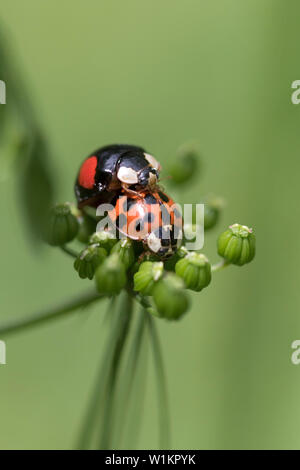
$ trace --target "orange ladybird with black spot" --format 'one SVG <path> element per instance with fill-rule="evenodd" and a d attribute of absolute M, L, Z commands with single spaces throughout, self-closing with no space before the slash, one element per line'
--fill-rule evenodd
<path fill-rule="evenodd" d="M 181 245 L 183 225 L 182 217 L 179 208 L 170 197 L 160 190 L 154 191 L 145 191 L 141 192 L 137 195 L 129 195 L 125 192 L 115 197 L 111 202 L 112 208 L 108 213 L 110 220 L 115 227 L 122 235 L 134 240 L 143 242 L 145 250 L 157 255 L 160 259 L 165 259 L 173 255 Z"/>

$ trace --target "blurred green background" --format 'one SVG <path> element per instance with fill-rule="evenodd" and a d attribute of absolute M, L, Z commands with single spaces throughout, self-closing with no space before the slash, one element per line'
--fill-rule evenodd
<path fill-rule="evenodd" d="M 202 194 L 212 191 L 225 197 L 227 205 L 218 228 L 206 238 L 205 251 L 212 261 L 217 261 L 215 242 L 218 233 L 231 223 L 238 222 L 255 227 L 259 249 L 254 262 L 243 269 L 234 267 L 216 274 L 212 286 L 194 298 L 193 309 L 177 324 L 157 320 L 166 363 L 172 418 L 172 448 L 300 448 L 300 368 L 291 364 L 291 342 L 300 338 L 299 233 L 300 107 L 291 104 L 291 82 L 300 78 L 299 25 L 300 4 L 295 0 L 209 0 L 121 1 L 96 0 L 76 1 L 1 0 L 0 20 L 9 34 L 11 48 L 16 55 L 42 126 L 46 131 L 55 157 L 51 163 L 57 175 L 57 201 L 73 200 L 73 182 L 81 160 L 95 148 L 112 142 L 127 142 L 144 146 L 164 164 L 174 158 L 176 148 L 186 140 L 197 139 L 200 143 L 204 164 L 202 178 L 184 192 L 184 202 L 197 202 Z M 103 324 L 104 305 L 42 327 L 7 338 L 7 366 L 0 366 L 0 445 L 1 449 L 22 448 L 71 448 L 74 444 L 94 380 L 106 335 L 106 328 Z M 68 259 L 55 249 L 34 250 L 28 238 L 16 193 L 16 181 L 12 174 L 0 182 L 1 226 L 1 275 L 0 322 L 49 306 L 82 291 L 88 283 L 78 279 Z M 138 442 L 139 448 L 155 448 L 158 444 L 155 388 L 153 372 L 150 368 L 143 412 L 143 423 Z"/>

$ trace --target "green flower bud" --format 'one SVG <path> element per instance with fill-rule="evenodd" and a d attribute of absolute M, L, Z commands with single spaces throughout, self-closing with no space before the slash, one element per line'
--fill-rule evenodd
<path fill-rule="evenodd" d="M 159 280 L 155 285 L 153 289 L 153 297 L 154 303 L 159 314 L 162 317 L 170 320 L 177 319 L 183 315 L 187 310 L 189 306 L 189 300 L 187 295 L 184 289 L 184 284 L 181 278 L 173 273 L 168 273 L 165 277 Z"/>
<path fill-rule="evenodd" d="M 255 255 L 256 244 L 256 240 L 252 230 L 246 226 L 235 224 L 230 226 L 228 230 L 221 234 L 218 240 L 218 251 L 219 255 L 225 259 L 229 263 L 241 266 L 252 261 Z"/>
<path fill-rule="evenodd" d="M 131 267 L 128 272 L 128 276 L 129 278 L 132 282 L 133 284 L 134 276 L 138 271 L 141 263 L 138 261 L 136 261 Z"/>
<path fill-rule="evenodd" d="M 169 169 L 169 172 L 172 178 L 172 182 L 175 184 L 183 184 L 188 182 L 197 174 L 199 165 L 199 153 L 195 145 L 189 143 L 179 148 L 177 153 L 177 157 L 174 162 Z"/>
<path fill-rule="evenodd" d="M 146 261 L 157 262 L 158 258 L 156 254 L 149 252 L 145 252 L 145 251 L 141 254 L 143 255 L 139 258 L 142 259 L 144 261 Z"/>
<path fill-rule="evenodd" d="M 205 230 L 209 230 L 213 228 L 217 223 L 219 219 L 220 214 L 220 210 L 218 208 L 214 207 L 211 205 L 205 204 L 204 209 L 204 228 Z"/>
<path fill-rule="evenodd" d="M 95 271 L 98 266 L 104 261 L 107 256 L 107 253 L 105 249 L 97 246 L 98 245 L 91 245 L 80 253 L 74 263 L 74 267 L 77 272 L 81 278 L 88 278 L 91 280 L 94 276 Z"/>
<path fill-rule="evenodd" d="M 176 253 L 179 259 L 183 258 L 189 253 L 185 246 L 181 246 L 177 251 Z"/>
<path fill-rule="evenodd" d="M 97 269 L 95 273 L 96 286 L 100 294 L 115 295 L 119 294 L 121 290 L 125 287 L 127 280 L 126 274 L 126 270 L 124 265 L 121 261 L 117 253 L 114 253 L 107 257 L 101 265 Z"/>
<path fill-rule="evenodd" d="M 182 258 L 188 254 L 188 250 L 183 246 L 181 246 L 172 257 L 169 258 L 164 262 L 164 266 L 165 270 L 170 271 L 174 271 L 175 269 L 176 263 Z"/>
<path fill-rule="evenodd" d="M 82 243 L 87 244 L 89 241 L 90 237 L 94 232 L 96 227 L 96 223 L 95 220 L 88 216 L 84 215 L 81 217 L 80 215 L 79 220 L 79 230 L 77 235 L 77 239 Z"/>
<path fill-rule="evenodd" d="M 153 288 L 155 284 L 162 276 L 164 267 L 163 262 L 153 262 L 147 261 L 140 264 L 139 270 L 134 276 L 134 290 L 141 293 L 146 296 L 152 295 Z"/>
<path fill-rule="evenodd" d="M 197 232 L 199 231 L 200 226 L 195 224 L 184 224 L 184 242 L 188 242 L 192 243 L 195 242 L 197 236 Z"/>
<path fill-rule="evenodd" d="M 119 240 L 115 246 L 113 248 L 111 252 L 113 253 L 117 253 L 119 256 L 121 261 L 124 265 L 126 269 L 130 268 L 135 262 L 135 255 L 132 240 L 125 238 L 126 239 Z"/>
<path fill-rule="evenodd" d="M 224 206 L 224 202 L 221 198 L 214 196 L 208 196 L 204 204 L 204 228 L 205 230 L 209 230 L 213 228 L 218 223 L 220 216 L 222 210 Z"/>
<path fill-rule="evenodd" d="M 94 219 L 94 220 L 98 220 L 100 218 L 96 216 L 97 209 L 95 208 L 87 205 L 83 207 L 82 212 L 86 215 Z"/>
<path fill-rule="evenodd" d="M 89 240 L 89 244 L 96 244 L 104 248 L 109 253 L 118 240 L 115 237 L 111 232 L 103 230 L 104 231 L 99 232 L 95 232 L 90 238 Z"/>
<path fill-rule="evenodd" d="M 204 254 L 194 252 L 190 252 L 182 259 L 178 261 L 175 267 L 176 274 L 181 277 L 184 281 L 186 287 L 194 291 L 199 292 L 210 284 L 211 280 L 211 266 L 208 260 Z"/>
<path fill-rule="evenodd" d="M 55 246 L 61 246 L 73 240 L 76 236 L 78 232 L 79 225 L 76 217 L 72 214 L 71 203 L 64 203 L 62 204 L 58 204 L 51 209 L 50 212 L 46 227 L 45 239 L 50 245 Z"/>

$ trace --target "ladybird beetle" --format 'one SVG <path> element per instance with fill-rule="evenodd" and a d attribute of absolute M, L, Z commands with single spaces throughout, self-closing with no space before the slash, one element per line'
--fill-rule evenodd
<path fill-rule="evenodd" d="M 145 152 L 143 148 L 131 145 L 119 144 L 104 147 L 92 153 L 82 164 L 77 177 L 75 185 L 75 192 L 79 208 L 87 205 L 96 206 L 101 203 L 110 201 L 117 191 L 123 189 L 130 193 L 134 194 L 146 188 L 152 190 L 156 187 L 159 176 L 160 166 L 159 162 L 151 155 Z"/>
<path fill-rule="evenodd" d="M 182 216 L 176 204 L 166 194 L 159 190 L 153 192 L 149 191 L 140 192 L 139 195 L 130 195 L 123 193 L 113 199 L 111 203 L 114 208 L 107 212 L 110 220 L 120 233 L 131 239 L 143 242 L 145 250 L 153 253 L 163 259 L 165 259 L 173 255 L 180 246 L 182 241 Z"/>

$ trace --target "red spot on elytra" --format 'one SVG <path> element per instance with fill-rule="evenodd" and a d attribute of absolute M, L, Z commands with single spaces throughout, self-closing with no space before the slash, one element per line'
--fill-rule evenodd
<path fill-rule="evenodd" d="M 97 164 L 97 158 L 96 156 L 92 156 L 87 159 L 82 165 L 80 169 L 78 180 L 79 184 L 83 187 L 87 189 L 92 189 L 94 185 L 95 181 L 95 176 Z"/>

